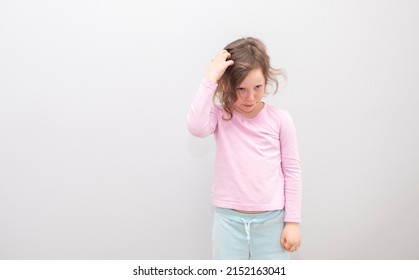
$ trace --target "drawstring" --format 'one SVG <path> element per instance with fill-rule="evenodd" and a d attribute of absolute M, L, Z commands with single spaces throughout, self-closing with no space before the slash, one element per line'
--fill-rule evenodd
<path fill-rule="evenodd" d="M 250 223 L 246 223 L 246 222 L 242 217 L 241 219 L 243 222 L 245 226 L 245 230 L 247 234 L 247 240 L 249 245 L 250 241 L 250 224 L 255 221 L 257 221 L 257 219 L 253 219 L 248 222 Z"/>

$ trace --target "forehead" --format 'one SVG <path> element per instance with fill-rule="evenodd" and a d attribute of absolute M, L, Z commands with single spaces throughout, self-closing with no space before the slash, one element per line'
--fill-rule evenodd
<path fill-rule="evenodd" d="M 265 78 L 261 69 L 262 68 L 257 68 L 250 71 L 245 78 L 240 84 L 240 86 L 244 87 L 249 86 L 253 86 L 259 84 L 264 84 L 265 82 Z"/>

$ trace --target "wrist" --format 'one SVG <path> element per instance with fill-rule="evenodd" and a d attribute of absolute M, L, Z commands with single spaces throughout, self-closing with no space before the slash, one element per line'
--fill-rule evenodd
<path fill-rule="evenodd" d="M 207 75 L 209 74 L 205 75 L 204 79 L 212 83 L 217 84 L 218 80 L 214 77 L 211 75 Z"/>
<path fill-rule="evenodd" d="M 300 223 L 298 222 L 285 222 L 285 226 L 299 227 L 300 225 Z"/>

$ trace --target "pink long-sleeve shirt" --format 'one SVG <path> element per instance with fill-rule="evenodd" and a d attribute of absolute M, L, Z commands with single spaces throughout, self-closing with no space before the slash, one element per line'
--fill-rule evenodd
<path fill-rule="evenodd" d="M 285 209 L 285 222 L 301 222 L 301 175 L 295 126 L 290 115 L 285 111 L 266 104 L 260 112 L 253 118 L 247 118 L 234 111 L 231 120 L 222 119 L 227 116 L 222 107 L 213 104 L 213 97 L 218 85 L 206 80 L 202 80 L 190 109 L 188 117 L 188 129 L 194 136 L 205 137 L 214 133 L 216 142 L 215 178 L 212 188 L 212 201 L 215 206 L 239 210 L 254 211 L 264 211 Z"/>

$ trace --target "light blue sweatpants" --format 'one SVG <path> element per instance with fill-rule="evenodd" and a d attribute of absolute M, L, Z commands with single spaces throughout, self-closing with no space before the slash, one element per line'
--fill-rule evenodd
<path fill-rule="evenodd" d="M 215 207 L 214 213 L 212 241 L 213 245 L 213 259 L 226 260 L 257 259 L 261 260 L 276 259 L 289 259 L 289 253 L 283 249 L 280 243 L 281 234 L 284 226 L 284 211 L 280 210 L 270 211 L 258 214 L 247 214 L 224 208 Z"/>

